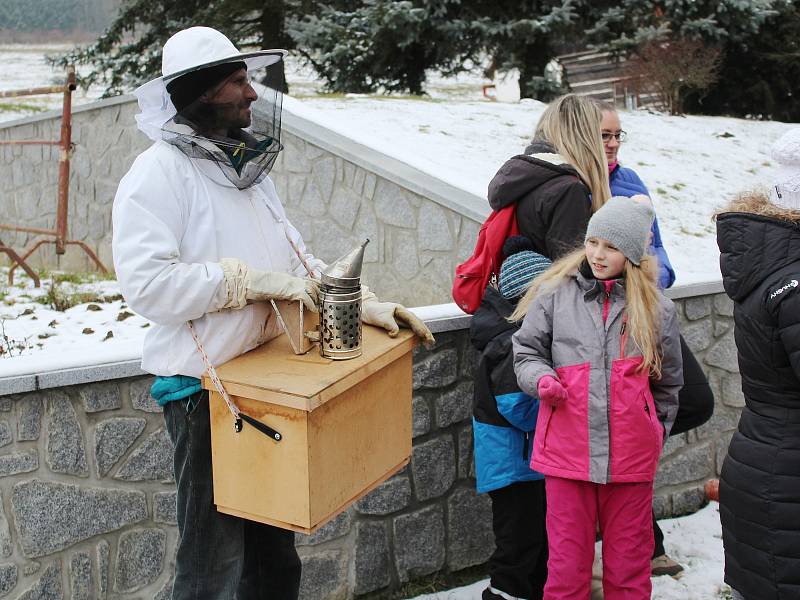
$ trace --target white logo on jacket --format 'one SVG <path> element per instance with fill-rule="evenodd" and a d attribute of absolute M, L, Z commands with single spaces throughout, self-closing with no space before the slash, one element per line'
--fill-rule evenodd
<path fill-rule="evenodd" d="M 771 300 L 788 290 L 798 287 L 799 284 L 797 279 L 792 279 L 786 284 L 780 288 L 777 289 L 770 293 L 769 298 Z"/>

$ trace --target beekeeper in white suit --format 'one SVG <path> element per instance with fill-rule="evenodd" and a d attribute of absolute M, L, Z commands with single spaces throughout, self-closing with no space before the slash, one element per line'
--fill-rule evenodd
<path fill-rule="evenodd" d="M 268 173 L 280 149 L 281 93 L 269 87 L 254 89 L 249 77 L 269 81 L 282 77 L 283 49 L 241 53 L 222 33 L 206 27 L 193 27 L 176 33 L 163 47 L 162 76 L 135 90 L 139 102 L 138 127 L 156 143 L 140 155 L 119 185 L 113 208 L 113 249 L 115 269 L 125 298 L 133 309 L 152 321 L 143 348 L 142 369 L 157 376 L 151 392 L 164 409 L 165 422 L 175 447 L 174 467 L 177 486 L 177 515 L 180 537 L 172 599 L 297 599 L 301 568 L 292 532 L 218 513 L 213 505 L 208 400 L 198 380 L 207 368 L 197 345 L 204 347 L 211 365 L 220 365 L 281 333 L 268 299 L 301 300 L 310 310 L 316 310 L 318 286 L 315 280 L 325 263 L 309 254 L 298 231 L 289 223 Z M 427 343 L 434 341 L 426 326 L 403 306 L 379 301 L 367 292 L 362 307 L 362 319 L 395 335 L 399 324 L 411 327 Z"/>

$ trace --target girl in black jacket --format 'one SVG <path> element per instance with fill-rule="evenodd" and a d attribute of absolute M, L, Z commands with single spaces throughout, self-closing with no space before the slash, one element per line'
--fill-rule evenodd
<path fill-rule="evenodd" d="M 600 134 L 601 110 L 592 100 L 569 94 L 553 100 L 541 117 L 536 128 L 533 141 L 523 154 L 512 157 L 500 169 L 489 184 L 488 199 L 492 209 L 499 210 L 516 202 L 516 217 L 520 233 L 531 240 L 536 251 L 551 260 L 556 260 L 582 244 L 590 216 L 610 198 L 608 171 Z"/>
<path fill-rule="evenodd" d="M 488 285 L 480 306 L 473 316 L 470 328 L 471 343 L 477 352 L 473 410 L 474 453 L 477 492 L 489 494 L 492 500 L 492 521 L 496 548 L 489 560 L 490 585 L 482 594 L 482 600 L 503 600 L 507 598 L 541 600 L 547 575 L 548 546 L 545 525 L 545 495 L 543 475 L 530 469 L 533 435 L 538 412 L 538 401 L 520 390 L 514 373 L 511 337 L 520 325 L 506 320 L 533 279 L 548 268 L 552 262 L 532 250 L 531 242 L 522 235 L 508 238 L 503 248 L 504 259 L 497 286 Z"/>
<path fill-rule="evenodd" d="M 772 188 L 770 197 L 755 193 L 743 195 L 717 217 L 717 234 L 724 288 L 734 302 L 735 337 L 746 405 L 724 461 L 720 481 L 720 507 L 725 555 L 725 580 L 735 591 L 734 597 L 749 600 L 800 600 L 800 128 L 786 134 L 773 148 L 773 157 L 782 164 L 778 183 Z"/>

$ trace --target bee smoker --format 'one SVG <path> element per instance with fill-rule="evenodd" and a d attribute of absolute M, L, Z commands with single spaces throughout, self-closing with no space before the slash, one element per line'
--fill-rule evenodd
<path fill-rule="evenodd" d="M 322 273 L 320 288 L 320 321 L 319 325 L 320 337 L 320 352 L 322 356 L 334 360 L 343 360 L 357 357 L 362 354 L 362 334 L 361 307 L 362 297 L 360 279 L 365 248 L 370 239 L 366 239 L 362 244 L 334 262 Z"/>

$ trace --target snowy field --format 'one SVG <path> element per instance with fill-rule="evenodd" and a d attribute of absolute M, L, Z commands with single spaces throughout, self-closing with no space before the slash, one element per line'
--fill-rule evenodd
<path fill-rule="evenodd" d="M 69 49 L 71 45 L 57 44 L 0 44 L 0 92 L 63 84 L 66 72 L 61 68 L 55 69 L 46 63 L 45 56 L 56 55 Z M 61 109 L 63 94 L 56 94 L 8 98 L 0 98 L 0 122 L 30 116 L 45 110 Z M 80 88 L 73 93 L 72 104 L 77 105 L 92 101 L 102 95 L 102 89 L 92 88 L 85 92 Z M 87 69 L 79 67 L 77 71 L 78 76 Z"/>
<path fill-rule="evenodd" d="M 63 43 L 53 44 L 0 44 L 0 92 L 61 84 L 64 80 L 64 70 L 47 65 L 46 57 L 59 55 L 71 49 L 72 45 Z M 469 100 L 477 101 L 484 100 L 481 85 L 491 83 L 477 72 L 463 74 L 447 79 L 433 73 L 429 78 L 429 94 L 432 99 L 441 100 L 452 98 L 460 101 Z M 58 94 L 13 98 L 0 98 L 0 122 L 26 117 L 43 111 L 61 109 L 63 95 Z M 286 72 L 293 96 L 299 98 L 315 97 L 321 95 L 323 85 L 311 68 L 302 64 L 296 57 L 288 56 Z M 73 105 L 79 105 L 101 98 L 103 87 L 95 86 L 86 91 L 80 88 L 73 93 Z M 77 70 L 78 78 L 91 69 L 81 65 Z"/>
<path fill-rule="evenodd" d="M 666 576 L 652 578 L 653 587 L 652 600 L 713 600 L 730 598 L 730 589 L 723 581 L 723 552 L 718 505 L 715 501 L 707 506 L 694 514 L 680 518 L 663 520 L 659 522 L 665 535 L 665 547 L 668 554 L 684 566 L 685 570 L 677 580 Z M 412 600 L 480 600 L 482 591 L 488 586 L 488 579 L 468 586 L 437 593 L 419 596 Z"/>

